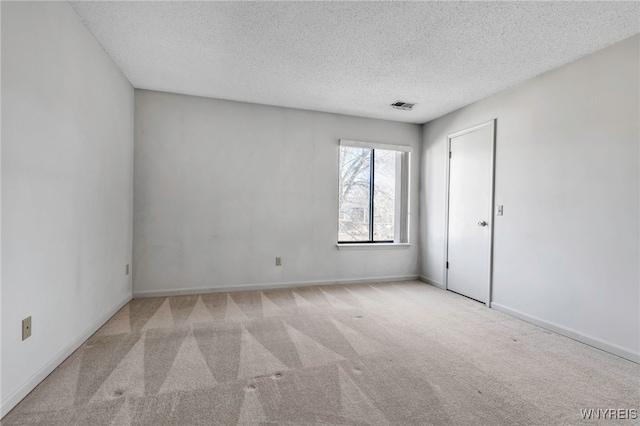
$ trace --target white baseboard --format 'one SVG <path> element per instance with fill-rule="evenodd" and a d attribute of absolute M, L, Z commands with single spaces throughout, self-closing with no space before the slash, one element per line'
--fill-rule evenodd
<path fill-rule="evenodd" d="M 10 411 L 56 368 L 77 349 L 103 325 L 125 305 L 133 298 L 130 294 L 125 299 L 94 322 L 82 333 L 41 368 L 35 373 L 21 386 L 11 394 L 2 400 L 0 407 L 0 419 Z"/>
<path fill-rule="evenodd" d="M 439 288 L 445 290 L 444 284 L 434 280 L 420 274 L 419 279 L 422 281 L 426 283 Z"/>
<path fill-rule="evenodd" d="M 588 335 L 582 333 L 555 323 L 544 320 L 494 302 L 492 302 L 490 307 L 496 310 L 523 320 L 543 328 L 580 342 L 615 355 L 626 359 L 636 363 L 640 363 L 640 354 L 633 351 Z"/>
<path fill-rule="evenodd" d="M 156 297 L 162 297 L 183 295 L 241 291 L 264 290 L 283 288 L 291 288 L 313 286 L 349 284 L 356 284 L 380 282 L 393 282 L 415 280 L 419 279 L 419 275 L 407 275 L 403 276 L 396 276 L 335 280 L 283 282 L 275 283 L 253 284 L 246 284 L 229 286 L 196 288 L 156 290 L 150 291 L 134 291 L 133 298 Z"/>

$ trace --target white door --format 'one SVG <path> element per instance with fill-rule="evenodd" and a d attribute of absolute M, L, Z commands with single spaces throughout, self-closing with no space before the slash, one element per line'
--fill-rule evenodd
<path fill-rule="evenodd" d="M 449 166 L 449 195 L 448 218 L 447 261 L 446 267 L 447 289 L 489 305 L 490 291 L 492 240 L 493 169 L 494 121 L 465 130 L 449 136 L 450 155 Z"/>

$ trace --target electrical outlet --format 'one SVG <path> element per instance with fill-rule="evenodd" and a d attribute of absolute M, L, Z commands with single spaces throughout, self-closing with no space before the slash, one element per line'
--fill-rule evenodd
<path fill-rule="evenodd" d="M 31 316 L 28 317 L 22 320 L 22 339 L 23 341 L 31 336 L 32 330 L 32 320 Z"/>
<path fill-rule="evenodd" d="M 125 271 L 125 275 L 129 275 L 130 269 L 130 265 L 128 264 L 126 264 Z"/>
<path fill-rule="evenodd" d="M 276 257 L 275 260 L 275 265 L 277 266 L 281 266 L 282 262 L 281 261 L 281 257 Z"/>

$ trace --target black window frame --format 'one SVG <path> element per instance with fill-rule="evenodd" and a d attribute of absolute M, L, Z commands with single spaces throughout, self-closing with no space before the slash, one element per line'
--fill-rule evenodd
<path fill-rule="evenodd" d="M 370 159 L 369 189 L 369 222 L 368 226 L 369 240 L 360 240 L 342 241 L 338 240 L 338 244 L 366 244 L 395 243 L 395 240 L 374 240 L 374 199 L 375 177 L 375 154 L 376 148 L 367 148 L 371 150 Z"/>

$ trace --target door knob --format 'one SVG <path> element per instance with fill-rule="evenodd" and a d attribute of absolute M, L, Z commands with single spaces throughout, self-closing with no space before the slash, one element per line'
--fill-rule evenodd
<path fill-rule="evenodd" d="M 483 227 L 487 226 L 487 222 L 485 221 L 480 221 L 479 223 L 478 221 L 478 226 Z"/>

